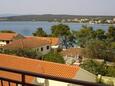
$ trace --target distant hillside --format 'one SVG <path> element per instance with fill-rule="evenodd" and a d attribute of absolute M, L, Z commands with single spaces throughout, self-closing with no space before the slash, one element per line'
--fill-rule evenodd
<path fill-rule="evenodd" d="M 24 15 L 18 16 L 4 17 L 0 17 L 0 20 L 3 21 L 3 20 L 6 21 L 55 21 L 53 20 L 59 21 L 63 19 L 67 20 L 65 19 L 70 19 L 79 18 L 77 19 L 84 18 L 89 18 L 87 19 L 97 18 L 104 19 L 102 18 L 107 19 L 113 19 L 115 16 L 87 16 L 73 15 L 55 15 L 47 14 L 45 15 Z"/>
<path fill-rule="evenodd" d="M 19 16 L 19 14 L 13 14 L 8 13 L 4 14 L 0 14 L 0 17 L 6 17 L 15 16 Z"/>

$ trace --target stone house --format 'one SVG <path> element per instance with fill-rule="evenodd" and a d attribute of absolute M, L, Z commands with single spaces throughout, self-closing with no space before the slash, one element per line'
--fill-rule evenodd
<path fill-rule="evenodd" d="M 32 49 L 36 51 L 37 52 L 42 53 L 40 54 L 44 55 L 50 52 L 51 48 L 51 46 L 49 42 L 45 40 L 39 39 L 34 37 L 32 38 L 27 38 L 15 40 L 11 42 L 11 43 L 6 45 L 1 48 L 6 49 L 12 50 L 25 49 Z"/>

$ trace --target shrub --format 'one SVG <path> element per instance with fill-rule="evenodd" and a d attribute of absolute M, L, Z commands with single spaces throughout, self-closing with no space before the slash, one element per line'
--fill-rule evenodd
<path fill-rule="evenodd" d="M 104 76 L 106 76 L 115 77 L 115 67 L 110 67 L 106 65 L 107 64 L 103 62 L 101 63 L 97 62 L 93 60 L 89 60 L 85 61 L 82 65 L 81 63 L 81 67 L 90 72 L 96 75 L 100 74 Z"/>

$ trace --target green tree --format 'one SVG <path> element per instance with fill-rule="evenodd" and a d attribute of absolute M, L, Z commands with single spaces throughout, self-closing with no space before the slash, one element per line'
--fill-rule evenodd
<path fill-rule="evenodd" d="M 106 76 L 115 77 L 115 67 L 113 66 L 114 67 L 110 66 L 106 66 L 108 65 L 103 62 L 101 63 L 91 59 L 92 60 L 86 60 L 82 65 L 81 63 L 81 67 L 90 72 L 97 75 L 98 74 L 102 74 L 100 75 Z"/>
<path fill-rule="evenodd" d="M 41 55 L 41 53 L 34 51 L 36 50 L 28 49 L 21 49 L 13 50 L 3 49 L 5 50 L 0 50 L 0 53 L 7 54 L 13 55 L 12 54 L 14 55 L 21 56 L 34 59 L 40 59 Z"/>
<path fill-rule="evenodd" d="M 41 53 L 34 51 L 36 50 L 28 49 L 17 49 L 19 50 L 14 50 L 16 55 L 18 56 L 22 56 L 34 59 L 40 59 L 41 55 Z"/>
<path fill-rule="evenodd" d="M 115 42 L 111 42 L 110 47 L 111 49 L 115 49 Z"/>
<path fill-rule="evenodd" d="M 105 42 L 100 40 L 90 40 L 87 44 L 86 49 L 87 55 L 85 55 L 89 58 L 102 58 L 102 51 L 103 53 L 106 48 Z"/>
<path fill-rule="evenodd" d="M 101 29 L 97 29 L 95 32 L 96 36 L 97 39 L 104 40 L 107 38 L 105 34 L 105 31 Z"/>
<path fill-rule="evenodd" d="M 62 24 L 58 24 L 60 25 L 55 25 L 51 27 L 51 30 L 52 36 L 56 37 L 63 36 L 67 36 L 71 34 L 69 26 Z"/>
<path fill-rule="evenodd" d="M 107 46 L 109 45 L 105 43 L 107 42 L 100 40 L 90 40 L 87 44 L 85 51 L 86 56 L 85 54 L 85 56 L 88 58 L 93 58 L 104 59 L 105 63 L 107 61 L 115 61 L 115 57 L 114 56 L 115 54 L 113 49 Z"/>
<path fill-rule="evenodd" d="M 97 61 L 90 59 L 92 60 L 88 60 L 84 62 L 81 66 L 83 68 L 92 73 L 97 75 L 98 74 L 104 75 L 104 76 L 108 73 L 107 66 L 106 64 L 102 62 L 103 63 L 95 62 Z"/>
<path fill-rule="evenodd" d="M 107 31 L 107 36 L 110 41 L 115 41 L 115 26 L 111 26 L 113 25 L 109 26 L 108 33 Z"/>
<path fill-rule="evenodd" d="M 43 56 L 43 60 L 48 61 L 59 63 L 63 63 L 64 65 L 65 62 L 63 58 L 60 54 L 52 52 L 49 53 Z"/>
<path fill-rule="evenodd" d="M 39 27 L 41 28 L 37 28 L 37 30 L 33 33 L 31 33 L 35 36 L 46 37 L 47 35 L 45 31 L 44 32 L 43 28 Z"/>
<path fill-rule="evenodd" d="M 63 48 L 67 48 L 74 47 L 75 42 L 76 38 L 75 38 L 70 30 L 70 27 L 68 25 L 62 24 L 57 24 L 59 25 L 55 25 L 51 27 L 52 36 L 57 37 L 59 37 L 61 42 L 61 44 Z"/>
<path fill-rule="evenodd" d="M 91 39 L 94 39 L 95 37 L 95 33 L 92 27 L 90 27 L 83 25 L 81 29 L 78 31 L 74 32 L 74 33 L 79 41 L 80 44 L 78 44 L 82 47 L 85 47 L 87 42 Z"/>

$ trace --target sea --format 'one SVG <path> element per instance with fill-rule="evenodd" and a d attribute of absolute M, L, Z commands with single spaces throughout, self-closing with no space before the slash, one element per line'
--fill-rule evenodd
<path fill-rule="evenodd" d="M 35 21 L 37 22 L 29 21 L 0 21 L 0 30 L 12 30 L 23 35 L 28 36 L 30 35 L 31 36 L 33 32 L 35 32 L 37 28 L 42 27 L 43 28 L 46 33 L 47 31 L 47 34 L 50 34 L 51 32 L 51 26 L 55 25 L 60 24 L 59 22 L 55 22 L 41 21 Z M 69 26 L 71 30 L 80 30 L 82 27 L 82 25 L 92 26 L 94 30 L 98 29 L 102 29 L 106 31 L 108 30 L 109 24 L 94 24 L 80 23 L 62 23 L 65 24 Z"/>

